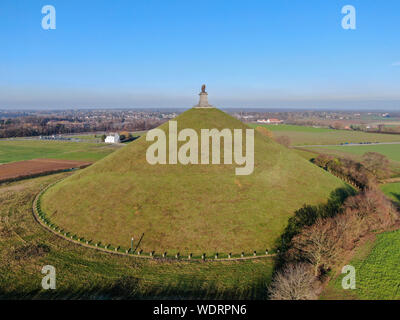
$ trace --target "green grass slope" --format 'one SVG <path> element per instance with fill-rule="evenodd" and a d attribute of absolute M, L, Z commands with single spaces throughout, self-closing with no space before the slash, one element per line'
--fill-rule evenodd
<path fill-rule="evenodd" d="M 42 202 L 44 210 L 56 224 L 68 231 L 102 243 L 130 247 L 131 235 L 137 240 L 144 233 L 140 246 L 144 251 L 192 253 L 197 254 L 218 252 L 223 253 L 271 249 L 293 212 L 304 204 L 313 204 L 324 202 L 335 189 L 344 186 L 340 180 L 310 163 L 292 151 L 255 132 L 255 166 L 253 174 L 246 176 L 235 176 L 236 165 L 149 165 L 145 156 L 148 146 L 154 142 L 147 142 L 144 136 L 93 165 L 77 173 L 51 188 L 45 194 Z M 190 109 L 175 119 L 178 123 L 178 129 L 193 128 L 199 133 L 204 128 L 214 128 L 247 129 L 245 124 L 217 109 Z M 159 127 L 168 133 L 168 122 Z"/>

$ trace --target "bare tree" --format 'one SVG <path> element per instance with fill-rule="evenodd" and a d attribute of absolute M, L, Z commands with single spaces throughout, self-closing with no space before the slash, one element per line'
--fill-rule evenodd
<path fill-rule="evenodd" d="M 330 162 L 334 162 L 335 160 L 335 158 L 329 155 L 325 154 L 319 154 L 314 160 L 313 162 L 318 166 L 322 168 L 327 169 Z"/>
<path fill-rule="evenodd" d="M 286 136 L 280 136 L 275 138 L 275 141 L 280 144 L 286 146 L 284 147 L 289 147 L 291 142 L 289 137 L 285 135 Z"/>
<path fill-rule="evenodd" d="M 295 264 L 288 264 L 280 271 L 276 273 L 268 289 L 270 300 L 309 300 L 316 299 L 316 296 L 314 286 L 316 279 L 313 275 L 310 265 L 305 263 L 299 263 Z"/>
<path fill-rule="evenodd" d="M 295 236 L 292 240 L 292 247 L 289 251 L 289 256 L 299 259 L 303 259 L 309 262 L 314 268 L 314 275 L 319 276 L 321 271 L 327 271 L 333 264 L 338 252 L 336 237 L 336 229 L 332 219 L 319 219 L 312 225 L 304 228 L 301 233 Z"/>
<path fill-rule="evenodd" d="M 388 158 L 385 156 L 379 153 L 373 152 L 368 152 L 363 155 L 363 163 L 366 169 L 370 171 L 375 176 L 380 179 L 383 179 L 389 177 L 391 173 L 391 171 L 389 167 L 390 163 Z"/>
<path fill-rule="evenodd" d="M 355 196 L 348 198 L 343 205 L 346 213 L 356 215 L 363 223 L 365 229 L 368 230 L 386 228 L 394 224 L 399 219 L 398 214 L 392 204 L 380 190 L 367 190 Z"/>

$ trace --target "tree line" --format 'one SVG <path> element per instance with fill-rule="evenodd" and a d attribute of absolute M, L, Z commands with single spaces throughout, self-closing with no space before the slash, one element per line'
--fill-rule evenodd
<path fill-rule="evenodd" d="M 81 120 L 72 119 L 64 120 L 57 119 L 57 121 L 51 118 L 43 117 L 25 117 L 27 118 L 5 119 L 0 120 L 0 138 L 24 137 L 35 136 L 47 136 L 61 134 L 72 134 L 86 132 L 103 132 L 118 131 L 122 130 L 127 131 L 143 131 L 153 129 L 166 121 L 161 119 L 136 119 L 129 122 L 118 122 L 110 120 L 104 121 L 97 121 L 85 122 Z"/>
<path fill-rule="evenodd" d="M 360 191 L 356 194 L 354 189 L 348 188 L 339 189 L 334 192 L 327 203 L 319 206 L 304 206 L 296 212 L 289 222 L 280 240 L 280 252 L 279 261 L 273 278 L 268 290 L 269 298 L 276 300 L 301 300 L 316 299 L 322 291 L 324 282 L 330 272 L 340 267 L 343 260 L 360 242 L 363 238 L 373 232 L 389 230 L 399 222 L 400 216 L 393 204 L 378 188 L 377 180 L 387 177 L 390 173 L 386 166 L 388 161 L 386 157 L 373 153 L 364 155 L 363 161 L 359 163 L 348 159 L 338 159 L 324 155 L 317 157 L 314 162 L 324 168 L 342 174 L 358 184 Z"/>

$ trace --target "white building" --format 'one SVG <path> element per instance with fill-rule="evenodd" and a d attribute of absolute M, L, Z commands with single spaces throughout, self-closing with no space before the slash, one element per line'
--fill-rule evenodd
<path fill-rule="evenodd" d="M 111 134 L 107 136 L 106 135 L 105 142 L 106 143 L 120 143 L 120 137 L 118 133 L 114 133 L 116 134 Z"/>
<path fill-rule="evenodd" d="M 272 118 L 270 119 L 261 119 L 257 120 L 257 123 L 275 124 L 280 124 L 284 121 L 282 120 Z"/>

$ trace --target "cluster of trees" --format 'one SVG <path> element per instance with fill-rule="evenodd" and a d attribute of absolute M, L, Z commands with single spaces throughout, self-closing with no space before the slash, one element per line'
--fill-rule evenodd
<path fill-rule="evenodd" d="M 321 154 L 313 160 L 315 164 L 336 175 L 360 189 L 374 188 L 379 180 L 387 178 L 391 175 L 390 162 L 386 156 L 375 152 L 369 152 L 364 155 L 361 162 L 357 162 L 351 159 L 345 158 L 336 158 L 332 156 L 324 154 Z"/>
<path fill-rule="evenodd" d="M 356 246 L 360 239 L 372 231 L 385 231 L 399 221 L 399 214 L 388 199 L 377 189 L 366 189 L 358 194 L 347 198 L 335 215 L 331 216 L 332 212 L 327 212 L 324 217 L 316 215 L 317 210 L 311 211 L 304 208 L 300 214 L 304 216 L 305 210 L 314 217 L 315 222 L 309 225 L 305 225 L 298 233 L 292 236 L 290 242 L 282 252 L 281 257 L 281 266 L 274 276 L 269 288 L 269 295 L 271 299 L 285 300 L 308 299 L 315 299 L 321 291 L 324 278 L 328 271 L 340 266 L 341 259 Z"/>
<path fill-rule="evenodd" d="M 399 134 L 400 132 L 400 126 L 387 126 L 384 124 L 380 124 L 376 127 L 370 128 L 365 124 L 353 124 L 349 126 L 351 127 L 350 128 L 355 131 L 362 131 L 374 133 L 382 133 L 395 134 Z"/>

